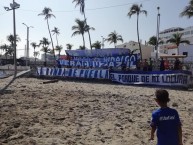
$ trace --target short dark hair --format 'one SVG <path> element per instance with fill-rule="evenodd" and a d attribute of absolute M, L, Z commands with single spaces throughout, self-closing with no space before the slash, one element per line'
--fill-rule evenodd
<path fill-rule="evenodd" d="M 167 90 L 158 89 L 157 91 L 156 89 L 155 96 L 156 94 L 156 99 L 162 103 L 166 103 L 170 101 L 169 96 L 169 94 Z"/>

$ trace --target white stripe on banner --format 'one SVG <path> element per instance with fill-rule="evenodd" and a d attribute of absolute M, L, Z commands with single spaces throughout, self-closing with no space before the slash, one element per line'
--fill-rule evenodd
<path fill-rule="evenodd" d="M 109 79 L 109 70 L 106 70 L 102 69 L 104 70 L 88 69 L 83 69 L 67 68 L 52 68 L 38 67 L 38 71 L 37 69 L 38 75 L 53 76 L 58 76 L 69 77 L 86 78 L 90 78 L 105 79 Z"/>

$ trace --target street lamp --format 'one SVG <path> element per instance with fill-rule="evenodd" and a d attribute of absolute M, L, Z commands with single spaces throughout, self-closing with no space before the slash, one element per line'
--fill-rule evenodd
<path fill-rule="evenodd" d="M 33 26 L 29 26 L 24 23 L 21 23 L 27 27 L 27 47 L 26 51 L 27 49 L 26 54 L 26 66 L 27 64 L 27 58 L 29 58 L 29 28 L 35 28 Z"/>
<path fill-rule="evenodd" d="M 17 58 L 16 51 L 16 31 L 15 16 L 15 9 L 18 9 L 20 6 L 20 4 L 16 3 L 15 0 L 13 0 L 13 3 L 10 3 L 10 9 L 9 7 L 5 7 L 3 8 L 7 11 L 13 10 L 13 24 L 14 38 L 14 47 L 13 45 L 14 49 L 14 77 L 16 77 L 17 71 L 17 60 L 16 56 Z"/>
<path fill-rule="evenodd" d="M 158 48 L 159 40 L 159 36 L 160 22 L 160 12 L 159 14 L 160 7 L 157 7 L 158 12 L 157 17 L 157 31 L 156 40 L 157 38 L 156 45 L 156 62 L 158 59 Z"/>

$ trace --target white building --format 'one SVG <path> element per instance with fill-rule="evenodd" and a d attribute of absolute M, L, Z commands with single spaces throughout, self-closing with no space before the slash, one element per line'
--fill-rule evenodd
<path fill-rule="evenodd" d="M 137 49 L 139 50 L 135 51 L 135 55 L 136 54 L 140 53 L 139 46 L 138 42 L 130 41 L 125 43 L 124 43 L 120 45 L 117 45 L 117 48 L 127 48 L 131 50 L 132 51 Z M 146 44 L 144 45 L 145 44 L 141 44 L 142 54 L 143 59 L 149 59 L 151 57 L 151 53 L 152 53 L 154 48 L 152 48 L 154 47 Z"/>
<path fill-rule="evenodd" d="M 183 45 L 183 44 L 179 46 L 179 54 L 182 55 L 187 55 L 187 57 L 183 59 L 185 60 L 183 61 L 193 62 L 193 45 Z"/>
<path fill-rule="evenodd" d="M 179 33 L 183 33 L 182 38 L 184 40 L 189 40 L 190 42 L 190 44 L 193 44 L 193 26 L 185 28 L 178 27 L 174 27 L 161 31 L 159 36 L 162 41 L 164 41 L 164 43 L 165 44 L 159 45 L 159 53 L 161 53 L 171 55 L 176 55 L 177 53 L 177 46 L 175 44 L 167 43 L 165 42 L 168 40 L 172 38 L 173 34 Z M 179 55 L 182 55 L 183 49 L 184 49 L 189 46 L 187 44 L 180 44 L 179 50 Z M 188 49 L 185 50 L 189 50 L 186 52 L 189 52 L 190 54 L 192 53 L 188 51 L 192 51 Z M 193 45 L 190 46 L 191 47 Z"/>
<path fill-rule="evenodd" d="M 160 32 L 159 37 L 162 38 L 160 39 L 164 41 L 164 43 L 171 38 L 172 38 L 172 35 L 176 33 L 183 33 L 182 39 L 187 40 L 189 40 L 191 45 L 192 43 L 193 45 L 193 26 L 189 26 L 191 27 L 183 28 L 179 27 L 175 27 L 164 30 Z"/>
<path fill-rule="evenodd" d="M 47 53 L 46 56 L 46 61 L 53 61 L 54 59 L 54 55 L 52 54 Z M 41 54 L 41 60 L 44 61 L 45 61 L 45 53 Z"/>

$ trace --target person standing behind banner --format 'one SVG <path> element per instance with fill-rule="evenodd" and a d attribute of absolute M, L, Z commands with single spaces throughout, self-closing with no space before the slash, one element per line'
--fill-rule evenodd
<path fill-rule="evenodd" d="M 141 66 L 141 62 L 140 59 L 137 59 L 136 64 L 136 69 L 139 70 L 140 70 Z"/>
<path fill-rule="evenodd" d="M 160 64 L 160 71 L 164 71 L 165 69 L 164 65 L 164 61 L 162 57 L 161 59 Z"/>
<path fill-rule="evenodd" d="M 147 71 L 148 70 L 148 66 L 147 59 L 145 59 L 143 63 L 143 71 Z"/>
<path fill-rule="evenodd" d="M 164 66 L 165 70 L 169 70 L 169 61 L 166 59 L 164 62 Z"/>
<path fill-rule="evenodd" d="M 124 61 L 121 65 L 121 69 L 122 71 L 126 71 L 126 65 Z"/>
<path fill-rule="evenodd" d="M 149 58 L 148 65 L 148 71 L 152 71 L 153 66 L 153 62 L 151 58 Z"/>
<path fill-rule="evenodd" d="M 58 60 L 60 59 L 56 60 L 58 68 L 61 68 L 60 60 Z"/>
<path fill-rule="evenodd" d="M 180 63 L 181 63 L 179 59 L 177 57 L 174 63 L 174 70 L 179 70 L 180 68 Z"/>

